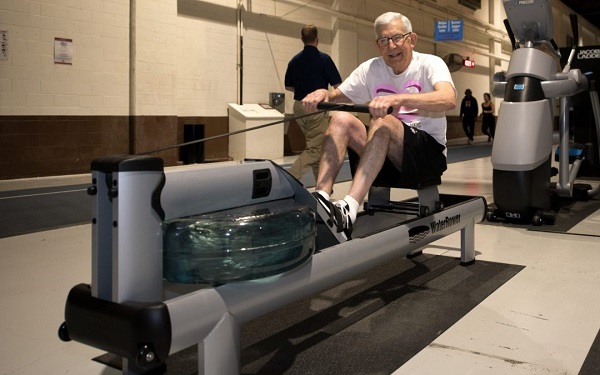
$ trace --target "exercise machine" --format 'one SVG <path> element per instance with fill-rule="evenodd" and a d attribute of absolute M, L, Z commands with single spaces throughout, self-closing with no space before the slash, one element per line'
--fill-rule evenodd
<path fill-rule="evenodd" d="M 553 199 L 557 197 L 594 197 L 600 190 L 587 185 L 574 184 L 578 170 L 586 156 L 581 152 L 576 152 L 570 143 L 569 126 L 569 113 L 571 98 L 575 94 L 589 90 L 594 108 L 596 127 L 600 127 L 598 98 L 593 77 L 583 74 L 580 70 L 569 67 L 575 50 L 574 46 L 566 66 L 558 72 L 557 61 L 560 57 L 559 49 L 552 38 L 553 20 L 550 0 L 534 0 L 525 2 L 516 0 L 503 0 L 507 16 L 505 24 L 513 46 L 513 51 L 504 80 L 492 82 L 493 96 L 504 96 L 500 108 L 492 155 L 494 209 L 488 212 L 488 220 L 500 219 L 518 222 L 529 222 L 537 225 L 555 223 L 556 215 L 552 208 Z M 558 139 L 559 145 L 556 157 L 559 163 L 558 171 L 554 171 L 551 164 L 554 139 L 553 127 L 554 121 L 553 101 L 557 97 L 560 103 Z M 571 21 L 576 42 L 578 38 L 576 17 L 572 14 Z M 558 172 L 558 182 L 551 184 L 551 177 Z"/>
<path fill-rule="evenodd" d="M 191 346 L 198 346 L 198 373 L 219 375 L 238 374 L 240 370 L 240 325 L 302 298 L 320 292 L 393 259 L 411 254 L 428 244 L 457 231 L 461 232 L 460 264 L 469 265 L 475 261 L 474 236 L 475 223 L 484 220 L 487 206 L 484 197 L 438 195 L 445 204 L 442 209 L 428 211 L 426 216 L 419 207 L 415 212 L 382 212 L 360 213 L 351 240 L 337 230 L 315 197 L 284 169 L 269 160 L 251 160 L 235 163 L 184 166 L 165 170 L 162 159 L 147 155 L 122 155 L 99 158 L 92 163 L 92 183 L 87 192 L 93 197 L 92 230 L 92 279 L 90 284 L 80 284 L 72 288 L 66 300 L 64 323 L 59 328 L 59 337 L 65 341 L 76 341 L 123 357 L 123 374 L 150 374 L 163 373 L 167 357 Z M 256 205 L 272 205 L 307 205 L 315 214 L 316 236 L 309 256 L 293 268 L 269 277 L 218 284 L 180 284 L 166 281 L 163 276 L 164 221 Z"/>

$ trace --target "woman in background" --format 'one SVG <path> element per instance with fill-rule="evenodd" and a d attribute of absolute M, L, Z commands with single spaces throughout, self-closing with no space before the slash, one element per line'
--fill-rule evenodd
<path fill-rule="evenodd" d="M 494 137 L 495 133 L 495 118 L 494 114 L 495 112 L 495 108 L 494 104 L 491 100 L 491 96 L 488 92 L 483 94 L 484 101 L 482 104 L 482 114 L 481 112 L 482 120 L 482 133 L 488 136 L 488 143 L 492 141 Z"/>

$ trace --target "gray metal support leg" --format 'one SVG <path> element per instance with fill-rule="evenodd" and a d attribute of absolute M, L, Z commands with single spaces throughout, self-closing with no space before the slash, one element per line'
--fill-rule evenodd
<path fill-rule="evenodd" d="M 198 375 L 238 375 L 240 372 L 241 351 L 240 336 L 240 326 L 237 320 L 231 314 L 226 313 L 206 338 L 198 344 Z"/>
<path fill-rule="evenodd" d="M 138 371 L 135 365 L 132 365 L 128 359 L 124 358 L 122 360 L 122 375 L 137 375 L 143 373 L 139 371 Z"/>
<path fill-rule="evenodd" d="M 475 231 L 475 222 L 472 218 L 469 223 L 461 230 L 461 265 L 469 265 L 475 263 L 474 233 Z"/>
<path fill-rule="evenodd" d="M 418 198 L 419 203 L 420 207 L 428 207 L 430 213 L 436 211 L 436 203 L 440 201 L 438 186 L 434 184 L 434 186 L 425 187 L 425 188 L 417 190 Z"/>
<path fill-rule="evenodd" d="M 437 204 L 440 200 L 439 195 L 439 190 L 437 185 L 433 185 L 422 189 L 418 189 L 417 192 L 418 197 L 419 207 L 428 207 L 428 212 L 432 213 L 436 211 Z M 421 254 L 423 249 L 416 249 L 409 254 L 408 257 L 413 257 Z"/>

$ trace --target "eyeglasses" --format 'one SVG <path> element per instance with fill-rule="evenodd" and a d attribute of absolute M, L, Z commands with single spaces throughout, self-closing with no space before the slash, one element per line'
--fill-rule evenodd
<path fill-rule="evenodd" d="M 409 32 L 405 34 L 398 34 L 391 37 L 382 37 L 376 40 L 377 44 L 381 47 L 385 47 L 389 45 L 390 40 L 396 45 L 402 44 L 406 39 L 412 32 Z"/>

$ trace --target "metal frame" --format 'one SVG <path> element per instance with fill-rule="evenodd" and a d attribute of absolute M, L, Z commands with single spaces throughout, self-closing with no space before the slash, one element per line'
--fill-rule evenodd
<path fill-rule="evenodd" d="M 97 161 L 90 192 L 95 195 L 93 227 L 93 277 L 91 286 L 81 284 L 71 290 L 65 307 L 65 320 L 59 332 L 61 339 L 78 341 L 124 357 L 123 374 L 143 374 L 163 365 L 167 357 L 193 345 L 198 345 L 198 374 L 238 374 L 240 369 L 240 325 L 299 299 L 331 287 L 393 259 L 408 255 L 428 244 L 457 231 L 461 232 L 461 264 L 468 265 L 475 261 L 474 238 L 474 223 L 484 220 L 487 206 L 484 197 L 447 197 L 455 203 L 441 211 L 422 217 L 416 216 L 365 236 L 346 241 L 335 236 L 337 244 L 320 249 L 302 266 L 280 275 L 258 280 L 238 282 L 217 286 L 183 286 L 166 283 L 156 271 L 162 268 L 162 220 L 292 197 L 297 201 L 307 203 L 317 212 L 317 203 L 313 196 L 284 170 L 269 161 L 262 161 L 211 167 L 181 169 L 165 173 L 157 167 L 157 157 L 117 157 Z M 262 179 L 256 180 L 257 170 Z"/>

